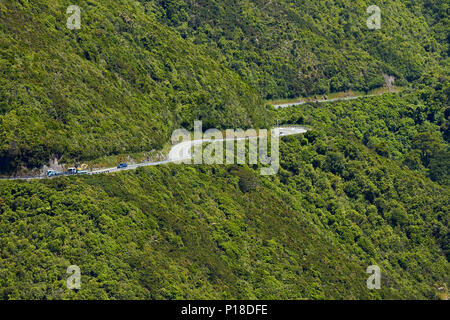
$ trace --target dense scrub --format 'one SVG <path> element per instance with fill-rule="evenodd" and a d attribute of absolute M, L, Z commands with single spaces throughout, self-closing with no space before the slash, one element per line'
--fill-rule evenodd
<path fill-rule="evenodd" d="M 200 299 L 204 298 L 257 299 L 337 299 L 448 298 L 450 190 L 449 155 L 450 123 L 448 69 L 448 4 L 444 1 L 391 1 L 381 3 L 383 29 L 371 32 L 365 28 L 367 1 L 247 1 L 124 1 L 77 1 L 82 9 L 82 30 L 70 31 L 65 26 L 69 1 L 0 1 L 0 173 L 11 172 L 23 165 L 35 167 L 61 155 L 65 160 L 90 159 L 106 155 L 161 148 L 174 128 L 184 126 L 189 129 L 195 119 L 203 120 L 204 129 L 270 126 L 276 122 L 309 125 L 313 130 L 297 136 L 284 137 L 280 146 L 281 168 L 277 175 L 261 177 L 257 165 L 206 166 L 168 165 L 106 175 L 62 177 L 32 182 L 0 181 L 0 299 Z M 384 84 L 383 74 L 393 75 L 402 83 L 414 81 L 411 91 L 336 103 L 310 104 L 279 110 L 264 107 L 262 98 L 286 97 L 351 89 L 368 90 Z M 382 290 L 367 290 L 365 268 L 375 263 L 382 270 Z M 67 266 L 80 265 L 82 276 L 82 290 L 69 291 L 65 284 Z"/>
<path fill-rule="evenodd" d="M 247 0 L 243 1 L 225 0 L 169 0 L 142 0 L 143 3 L 150 4 L 160 21 L 175 28 L 184 37 L 204 46 L 226 65 L 237 72 L 253 86 L 259 90 L 262 96 L 268 99 L 342 91 L 350 89 L 364 91 L 382 86 L 384 82 L 383 74 L 395 76 L 398 84 L 418 79 L 425 70 L 448 68 L 448 34 L 449 24 L 448 11 L 449 7 L 446 1 L 425 0 L 417 1 L 379 1 L 351 0 L 329 1 L 294 0 Z M 381 9 L 381 30 L 369 30 L 365 22 L 370 15 L 366 13 L 367 8 L 376 3 Z"/>
<path fill-rule="evenodd" d="M 66 8 L 72 3 L 68 1 L 0 1 L 0 171 L 12 171 L 22 164 L 32 167 L 39 166 L 54 157 L 64 156 L 63 160 L 96 158 L 104 155 L 155 149 L 160 149 L 169 139 L 171 131 L 182 126 L 190 129 L 195 119 L 202 119 L 205 127 L 244 127 L 265 125 L 265 113 L 262 101 L 255 90 L 241 80 L 239 76 L 218 63 L 203 50 L 189 41 L 183 40 L 177 33 L 158 23 L 142 3 L 126 1 L 77 1 L 82 10 L 81 30 L 66 29 Z"/>
<path fill-rule="evenodd" d="M 353 137 L 383 157 L 394 159 L 400 164 L 417 171 L 440 183 L 450 185 L 450 113 L 449 102 L 450 84 L 448 80 L 442 79 L 428 86 L 419 84 L 414 92 L 406 92 L 400 95 L 392 94 L 349 101 L 321 104 L 312 104 L 284 109 L 274 113 L 273 117 L 278 117 L 281 123 L 289 123 L 308 124 L 316 130 L 309 135 L 316 135 L 322 129 L 333 131 Z M 326 140 L 320 142 L 326 147 Z"/>
<path fill-rule="evenodd" d="M 206 166 L 168 165 L 109 175 L 78 177 L 65 177 L 32 183 L 0 182 L 0 297 L 4 299 L 19 298 L 47 299 L 64 298 L 150 298 L 155 299 L 222 298 L 298 299 L 403 298 L 433 299 L 445 297 L 449 271 L 449 189 L 368 148 L 355 135 L 325 126 L 304 134 L 283 138 L 281 145 L 281 168 L 278 176 L 260 177 L 258 168 L 242 166 Z M 66 269 L 71 263 L 80 266 L 82 273 L 82 290 L 70 291 L 65 287 Z M 367 290 L 365 268 L 374 263 L 382 269 L 382 289 Z"/>
<path fill-rule="evenodd" d="M 66 29 L 66 8 L 73 3 L 66 0 L 13 1 L 5 0 L 0 3 L 0 172 L 12 173 L 24 165 L 30 168 L 40 167 L 50 159 L 62 157 L 62 161 L 94 159 L 102 156 L 162 148 L 174 128 L 191 128 L 194 119 L 202 119 L 206 127 L 230 127 L 267 126 L 268 122 L 261 98 L 279 98 L 349 90 L 368 90 L 385 85 L 384 75 L 394 76 L 398 85 L 417 80 L 428 70 L 442 74 L 448 72 L 448 4 L 444 1 L 390 1 L 379 4 L 382 11 L 382 29 L 370 31 L 366 25 L 368 1 L 267 1 L 263 0 L 233 1 L 148 0 L 136 1 L 78 1 L 82 11 L 81 30 Z"/>

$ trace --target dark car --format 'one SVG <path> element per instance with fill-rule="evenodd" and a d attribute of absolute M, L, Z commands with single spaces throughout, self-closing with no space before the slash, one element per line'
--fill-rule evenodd
<path fill-rule="evenodd" d="M 127 163 L 120 163 L 117 167 L 118 169 L 123 168 L 127 168 L 128 164 L 127 166 Z"/>

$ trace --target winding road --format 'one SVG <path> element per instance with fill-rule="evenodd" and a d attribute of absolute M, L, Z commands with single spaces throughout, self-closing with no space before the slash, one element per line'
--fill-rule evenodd
<path fill-rule="evenodd" d="M 94 174 L 109 173 L 127 170 L 132 170 L 141 167 L 161 165 L 171 163 L 179 163 L 183 161 L 191 159 L 193 157 L 191 149 L 196 145 L 211 142 L 217 142 L 229 140 L 237 140 L 248 139 L 248 137 L 243 138 L 206 139 L 186 141 L 177 144 L 172 147 L 166 160 L 155 162 L 146 162 L 128 165 L 128 167 L 120 169 L 116 167 L 99 169 L 90 171 L 86 174 Z M 313 101 L 303 101 L 274 105 L 275 108 L 282 108 L 316 102 L 321 103 L 350 100 L 381 95 L 385 93 L 375 94 L 360 96 L 355 96 Z M 302 133 L 305 133 L 308 129 L 304 127 L 277 127 L 273 129 L 279 136 L 284 136 Z M 0 178 L 0 180 L 30 180 L 45 179 L 49 178 L 45 176 L 20 177 Z"/>
<path fill-rule="evenodd" d="M 275 109 L 289 107 L 293 106 L 306 104 L 309 103 L 321 103 L 330 102 L 343 101 L 356 99 L 369 97 L 378 96 L 385 94 L 386 93 L 381 93 L 377 94 L 374 94 L 358 96 L 352 96 L 336 98 L 328 99 L 324 99 L 313 101 L 303 101 L 293 102 L 281 104 L 274 105 Z"/>
<path fill-rule="evenodd" d="M 124 168 L 112 167 L 89 171 L 87 174 L 91 175 L 96 174 L 109 173 L 127 170 L 133 170 L 141 167 L 161 165 L 171 163 L 179 163 L 186 160 L 192 159 L 193 156 L 192 151 L 192 147 L 199 144 L 217 142 L 221 142 L 229 140 L 241 140 L 248 139 L 248 137 L 244 137 L 242 138 L 207 139 L 186 141 L 176 144 L 172 147 L 166 160 L 155 162 L 146 162 L 135 164 L 131 164 Z M 308 129 L 304 127 L 277 127 L 273 129 L 275 135 L 279 137 L 308 132 Z M 35 176 L 33 177 L 22 177 L 0 178 L 2 180 L 27 180 L 50 179 L 46 176 Z M 62 176 L 67 176 L 68 174 L 51 177 L 56 178 Z"/>

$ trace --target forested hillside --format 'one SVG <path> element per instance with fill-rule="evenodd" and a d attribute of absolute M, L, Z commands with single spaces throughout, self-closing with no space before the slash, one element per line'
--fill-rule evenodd
<path fill-rule="evenodd" d="M 77 1 L 82 10 L 81 30 L 66 29 L 67 9 L 71 1 L 27 1 L 1 0 L 0 5 L 0 171 L 13 171 L 23 164 L 32 168 L 43 164 L 54 158 L 73 159 L 90 159 L 108 154 L 157 149 L 169 140 L 171 132 L 181 126 L 191 128 L 195 119 L 202 119 L 205 127 L 241 127 L 265 125 L 263 102 L 256 92 L 235 73 L 218 63 L 201 49 L 159 23 L 143 4 L 132 1 Z"/>
<path fill-rule="evenodd" d="M 342 0 L 336 1 L 285 0 L 246 0 L 242 1 L 228 0 L 142 0 L 158 14 L 160 21 L 174 27 L 184 37 L 206 48 L 231 69 L 236 71 L 267 99 L 280 98 L 349 90 L 369 90 L 384 85 L 384 74 L 395 76 L 397 85 L 418 79 L 425 70 L 448 68 L 448 16 L 449 4 L 446 0 L 394 1 Z M 379 6 L 381 13 L 381 30 L 369 30 L 365 22 L 370 15 L 366 13 L 367 8 L 374 4 Z"/>
<path fill-rule="evenodd" d="M 365 146 L 356 136 L 337 127 L 338 120 L 330 118 L 330 124 L 301 135 L 283 138 L 281 146 L 281 170 L 277 176 L 261 177 L 257 168 L 243 166 L 186 166 L 168 165 L 109 175 L 62 178 L 30 183 L 0 182 L 0 299 L 104 298 L 199 299 L 210 298 L 255 299 L 394 299 L 440 299 L 446 297 L 450 270 L 448 229 L 450 193 L 448 187 L 442 186 Z M 69 291 L 65 286 L 66 267 L 72 264 L 79 265 L 82 273 L 82 290 Z M 382 290 L 367 290 L 365 268 L 373 264 L 379 265 L 382 271 Z"/>
<path fill-rule="evenodd" d="M 377 97 L 370 97 L 350 101 L 321 104 L 313 104 L 284 109 L 273 113 L 273 117 L 279 118 L 280 124 L 289 123 L 306 124 L 313 128 L 322 129 L 332 129 L 356 138 L 360 142 L 381 156 L 395 160 L 400 164 L 418 172 L 442 184 L 450 185 L 450 110 L 449 103 L 450 81 L 442 79 L 426 86 L 419 83 L 414 91 L 400 94 L 387 94 Z M 327 137 L 320 136 L 321 143 L 325 149 Z M 315 130 L 309 134 L 314 135 L 321 130 Z"/>
<path fill-rule="evenodd" d="M 448 299 L 450 264 L 450 133 L 448 35 L 448 0 L 377 1 L 383 22 L 380 30 L 368 30 L 366 9 L 374 2 L 362 0 L 166 0 L 79 0 L 82 21 L 79 31 L 66 28 L 68 0 L 0 0 L 0 176 L 28 173 L 55 158 L 67 163 L 162 148 L 176 128 L 192 129 L 194 120 L 203 120 L 203 128 L 269 128 L 275 124 L 308 126 L 309 132 L 280 139 L 280 171 L 274 176 L 260 176 L 260 165 L 162 165 L 108 174 L 67 176 L 31 181 L 0 181 L 0 299 Z M 264 102 L 268 100 L 349 91 L 366 91 L 384 86 L 387 77 L 392 75 L 401 92 L 344 101 L 306 104 L 277 110 Z M 378 264 L 382 273 L 381 290 L 368 290 L 366 267 Z M 67 267 L 74 264 L 81 268 L 81 290 L 67 289 Z"/>
<path fill-rule="evenodd" d="M 249 0 L 243 1 L 221 0 L 209 1 L 173 0 L 77 2 L 81 9 L 81 30 L 69 30 L 66 26 L 68 1 L 1 0 L 0 8 L 0 172 L 11 174 L 22 167 L 37 168 L 56 158 L 63 162 L 93 159 L 106 155 L 160 149 L 174 129 L 182 126 L 190 129 L 194 119 L 202 119 L 205 127 L 257 127 L 270 125 L 262 100 L 350 90 L 366 91 L 385 85 L 385 76 L 394 76 L 396 85 L 405 85 L 420 78 L 426 72 L 442 75 L 448 75 L 448 3 L 444 1 L 384 1 L 380 3 L 382 29 L 370 30 L 366 27 L 368 1 L 289 1 Z"/>

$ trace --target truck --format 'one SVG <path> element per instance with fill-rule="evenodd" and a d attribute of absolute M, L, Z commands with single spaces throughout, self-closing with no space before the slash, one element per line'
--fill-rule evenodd
<path fill-rule="evenodd" d="M 57 176 L 56 175 L 56 174 L 55 170 L 51 169 L 52 170 L 47 170 L 47 174 L 46 172 L 47 177 Z"/>
<path fill-rule="evenodd" d="M 82 165 L 82 166 L 77 165 L 77 167 L 70 167 L 67 171 L 63 172 L 58 172 L 52 169 L 47 170 L 46 176 L 49 177 L 64 175 L 86 174 L 90 173 L 86 170 L 87 166 L 86 165 Z"/>
<path fill-rule="evenodd" d="M 68 175 L 83 174 L 88 174 L 88 170 L 85 169 L 81 170 L 80 170 L 79 166 L 78 168 L 74 167 L 72 167 L 68 169 L 67 173 Z"/>
<path fill-rule="evenodd" d="M 58 172 L 52 169 L 48 169 L 50 170 L 47 170 L 46 176 L 48 177 L 57 176 L 64 175 L 64 172 Z"/>

